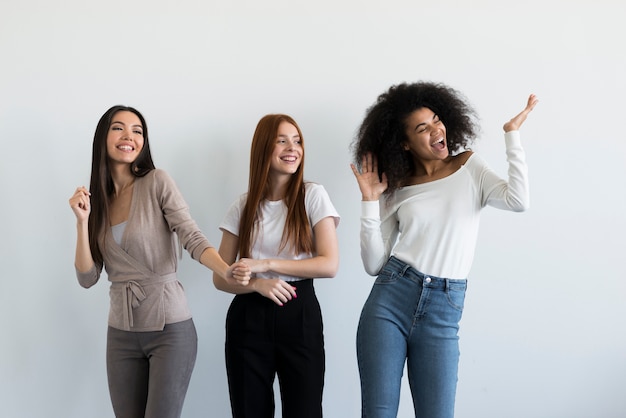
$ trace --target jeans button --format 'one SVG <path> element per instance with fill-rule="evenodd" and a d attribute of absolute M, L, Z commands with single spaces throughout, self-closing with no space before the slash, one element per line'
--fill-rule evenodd
<path fill-rule="evenodd" d="M 425 283 L 429 284 L 429 282 L 430 284 L 432 279 L 430 277 L 426 277 L 425 279 Z"/>

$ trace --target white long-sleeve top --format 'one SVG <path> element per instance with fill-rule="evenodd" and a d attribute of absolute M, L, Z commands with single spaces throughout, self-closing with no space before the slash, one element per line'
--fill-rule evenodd
<path fill-rule="evenodd" d="M 480 210 L 487 205 L 501 209 L 519 212 L 526 210 L 529 206 L 528 175 L 524 152 L 521 146 L 519 131 L 505 132 L 506 155 L 509 165 L 507 181 L 498 176 L 478 154 L 472 154 L 461 168 L 449 176 L 431 182 L 403 187 L 396 190 L 390 200 L 362 201 L 361 232 L 361 257 L 367 274 L 377 275 L 391 255 L 407 263 L 422 273 L 450 279 L 466 279 L 473 261 L 478 231 Z"/>

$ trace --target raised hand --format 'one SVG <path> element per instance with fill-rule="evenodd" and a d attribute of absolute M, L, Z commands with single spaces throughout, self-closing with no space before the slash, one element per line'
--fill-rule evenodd
<path fill-rule="evenodd" d="M 535 94 L 531 94 L 528 99 L 527 105 L 524 110 L 514 117 L 509 121 L 504 124 L 503 128 L 505 132 L 514 131 L 519 129 L 526 119 L 528 115 L 533 109 L 538 102 L 538 100 Z"/>
<path fill-rule="evenodd" d="M 367 153 L 362 159 L 360 172 L 354 164 L 350 164 L 352 170 L 355 176 L 362 194 L 362 201 L 374 201 L 379 200 L 380 196 L 388 187 L 387 177 L 384 172 L 381 177 L 379 177 L 376 157 L 370 153 Z"/>
<path fill-rule="evenodd" d="M 69 200 L 70 207 L 71 207 L 79 222 L 86 222 L 89 216 L 91 207 L 90 206 L 90 192 L 83 186 L 79 186 L 75 192 Z"/>

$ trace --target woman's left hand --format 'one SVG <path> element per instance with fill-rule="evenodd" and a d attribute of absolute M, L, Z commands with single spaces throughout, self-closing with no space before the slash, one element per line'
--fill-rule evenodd
<path fill-rule="evenodd" d="M 509 121 L 504 124 L 503 128 L 505 132 L 511 132 L 509 131 L 519 130 L 519 129 L 526 119 L 528 115 L 533 109 L 538 102 L 538 100 L 535 94 L 531 94 L 528 99 L 525 109 Z"/>

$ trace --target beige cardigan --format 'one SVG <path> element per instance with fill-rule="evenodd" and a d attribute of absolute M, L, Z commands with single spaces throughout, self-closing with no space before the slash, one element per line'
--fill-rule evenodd
<path fill-rule="evenodd" d="M 176 276 L 178 246 L 175 237 L 195 260 L 199 261 L 204 250 L 212 246 L 191 217 L 187 205 L 171 177 L 164 170 L 156 169 L 135 181 L 129 216 L 120 245 L 114 241 L 110 228 L 99 237 L 106 272 L 111 283 L 110 294 L 109 326 L 126 331 L 161 331 L 165 324 L 179 322 L 191 318 L 183 288 Z M 95 266 L 87 272 L 76 272 L 80 285 L 86 288 L 93 286 L 99 278 L 103 266 Z"/>

